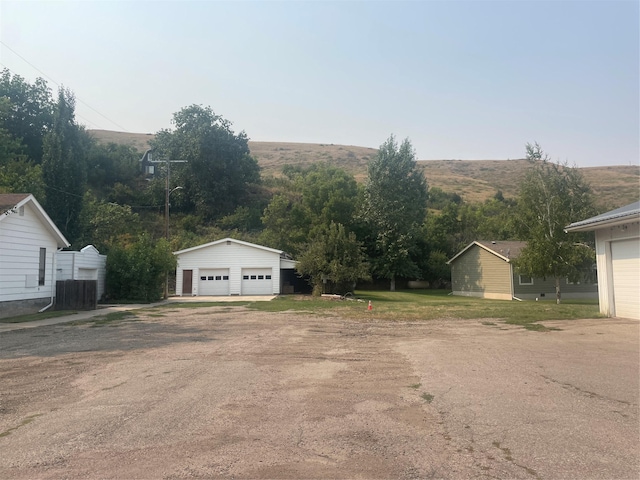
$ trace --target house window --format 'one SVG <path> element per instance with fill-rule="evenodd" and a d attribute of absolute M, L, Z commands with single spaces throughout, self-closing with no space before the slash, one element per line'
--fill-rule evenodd
<path fill-rule="evenodd" d="M 271 275 L 267 275 L 264 277 L 268 280 L 271 280 Z"/>
<path fill-rule="evenodd" d="M 251 280 L 256 280 L 257 276 L 256 278 L 256 275 L 251 275 Z"/>
<path fill-rule="evenodd" d="M 46 248 L 40 248 L 39 261 L 38 285 L 41 286 L 45 285 L 46 258 Z"/>
<path fill-rule="evenodd" d="M 215 280 L 214 279 L 214 276 L 208 276 L 208 280 L 211 281 Z"/>
<path fill-rule="evenodd" d="M 525 275 L 519 275 L 519 284 L 522 285 L 534 285 L 533 278 Z"/>
<path fill-rule="evenodd" d="M 243 279 L 245 280 L 249 280 L 249 276 L 247 275 L 243 275 Z"/>
<path fill-rule="evenodd" d="M 262 275 L 258 275 L 258 280 L 263 280 L 264 278 L 264 276 Z"/>
<path fill-rule="evenodd" d="M 203 281 L 206 281 L 207 277 L 206 276 L 202 276 L 199 278 Z"/>
<path fill-rule="evenodd" d="M 229 280 L 229 276 L 227 275 L 225 275 L 221 278 L 224 280 Z"/>
<path fill-rule="evenodd" d="M 222 280 L 222 276 L 219 275 L 215 277 L 215 280 L 218 281 Z"/>

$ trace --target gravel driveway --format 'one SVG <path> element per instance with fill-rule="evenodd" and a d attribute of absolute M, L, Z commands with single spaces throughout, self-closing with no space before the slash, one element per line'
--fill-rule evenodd
<path fill-rule="evenodd" d="M 607 319 L 544 323 L 562 330 L 540 333 L 485 320 L 414 322 L 363 321 L 301 313 L 262 313 L 231 305 L 191 309 L 168 308 L 136 311 L 136 318 L 104 324 L 64 324 L 0 333 L 0 478 L 119 478 L 383 478 L 636 479 L 640 476 L 639 385 L 639 322 Z"/>

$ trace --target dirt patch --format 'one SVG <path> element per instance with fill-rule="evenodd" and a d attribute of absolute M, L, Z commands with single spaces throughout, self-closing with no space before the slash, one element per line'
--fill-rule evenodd
<path fill-rule="evenodd" d="M 337 317 L 259 312 L 229 306 L 165 311 L 165 317 L 138 311 L 135 318 L 96 328 L 92 323 L 54 326 L 0 333 L 0 478 L 586 478 L 638 478 L 638 323 L 613 320 L 562 322 L 562 331 L 539 333 L 508 327 L 503 330 L 476 321 L 413 323 L 375 321 L 357 322 Z"/>

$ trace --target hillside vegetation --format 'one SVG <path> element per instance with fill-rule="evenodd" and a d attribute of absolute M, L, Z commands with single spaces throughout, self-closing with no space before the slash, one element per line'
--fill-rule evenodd
<path fill-rule="evenodd" d="M 505 197 L 516 197 L 518 186 L 529 164 L 523 159 L 514 160 L 423 160 L 418 163 L 423 169 L 430 187 L 437 187 L 446 192 L 456 193 L 469 202 L 481 202 L 493 196 L 498 191 L 502 191 Z M 378 150 L 372 148 L 342 145 L 281 142 L 262 142 L 248 141 L 252 156 L 257 160 L 264 176 L 279 176 L 284 165 L 297 165 L 304 166 L 319 162 L 324 162 L 339 167 L 352 174 L 360 182 L 366 180 L 368 163 L 376 154 Z M 586 181 L 591 184 L 599 209 L 605 210 L 625 205 L 638 200 L 640 193 L 640 166 L 635 165 L 580 168 Z M 154 138 L 153 134 L 144 134 L 120 132 L 104 130 L 89 130 L 90 134 L 103 144 L 111 142 L 133 146 L 141 152 L 149 148 L 148 141 Z"/>

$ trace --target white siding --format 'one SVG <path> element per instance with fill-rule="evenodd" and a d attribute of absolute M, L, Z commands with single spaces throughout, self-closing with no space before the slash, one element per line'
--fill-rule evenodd
<path fill-rule="evenodd" d="M 182 295 L 183 270 L 193 270 L 193 288 L 192 295 L 199 295 L 198 288 L 200 269 L 229 269 L 229 295 L 241 295 L 242 269 L 271 269 L 272 275 L 272 289 L 271 294 L 278 294 L 280 286 L 280 253 L 263 249 L 258 246 L 252 246 L 229 241 L 178 254 L 178 265 L 176 275 L 176 294 Z"/>
<path fill-rule="evenodd" d="M 635 264 L 629 263 L 630 268 L 635 269 L 635 281 L 621 287 L 619 279 L 617 286 L 614 277 L 614 260 L 612 255 L 616 242 L 627 242 L 636 241 L 636 246 L 640 235 L 640 225 L 636 223 L 630 223 L 623 226 L 617 226 L 602 228 L 596 231 L 596 250 L 598 282 L 599 304 L 601 313 L 608 316 L 614 316 L 619 315 L 615 307 L 616 299 L 625 303 L 633 300 L 624 298 L 629 295 L 640 295 L 638 291 L 638 277 L 640 277 L 636 259 Z M 632 319 L 640 317 L 639 311 Z M 631 258 L 628 262 L 634 262 Z M 640 252 L 636 251 L 637 256 Z"/>
<path fill-rule="evenodd" d="M 26 203 L 24 207 L 24 216 L 16 212 L 6 216 L 0 223 L 0 302 L 8 301 L 37 299 L 55 296 L 55 260 L 57 248 L 57 241 L 47 228 L 42 224 L 31 203 Z M 33 286 L 27 287 L 27 277 L 35 275 L 37 280 L 39 269 L 40 248 L 46 248 L 45 284 Z"/>
<path fill-rule="evenodd" d="M 88 246 L 83 248 L 81 252 L 66 251 L 58 253 L 56 280 L 86 280 L 97 279 L 97 295 L 99 300 L 102 297 L 105 291 L 106 263 L 107 257 L 101 254 L 92 246 Z"/>

